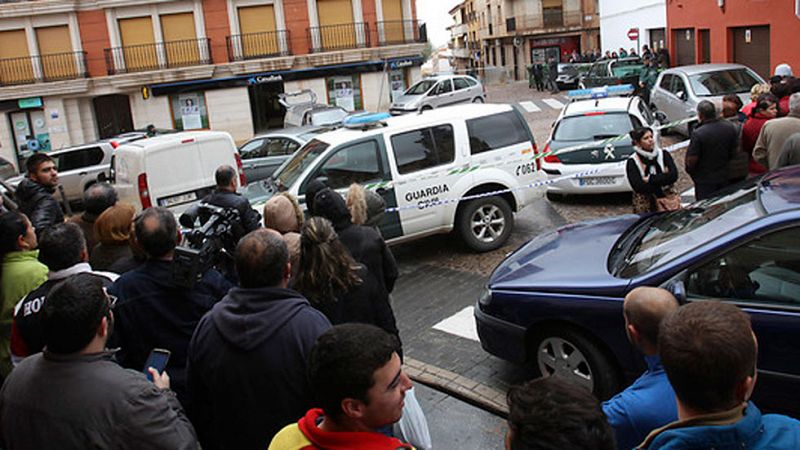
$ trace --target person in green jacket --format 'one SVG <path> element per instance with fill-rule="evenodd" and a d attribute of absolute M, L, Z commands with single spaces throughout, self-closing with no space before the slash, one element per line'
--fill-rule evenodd
<path fill-rule="evenodd" d="M 650 58 L 645 57 L 643 61 L 644 66 L 639 75 L 639 89 L 640 95 L 649 106 L 650 101 L 650 94 L 658 76 L 658 71 L 652 62 Z"/>
<path fill-rule="evenodd" d="M 48 280 L 48 268 L 38 260 L 37 239 L 33 226 L 25 215 L 17 212 L 5 212 L 0 215 L 0 255 L 2 259 L 2 269 L 0 273 L 0 292 L 2 303 L 0 303 L 0 377 L 4 378 L 11 372 L 12 366 L 10 354 L 10 337 L 15 305 L 23 297 L 43 283 Z"/>

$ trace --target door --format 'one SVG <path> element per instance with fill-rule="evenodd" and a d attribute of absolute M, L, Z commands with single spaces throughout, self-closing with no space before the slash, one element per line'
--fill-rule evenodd
<path fill-rule="evenodd" d="M 470 86 L 466 79 L 462 77 L 457 77 L 452 79 L 453 86 L 454 90 L 454 101 L 461 102 L 470 102 L 472 99 Z"/>
<path fill-rule="evenodd" d="M 168 67 L 174 67 L 190 65 L 196 63 L 200 60 L 197 38 L 195 31 L 195 23 L 192 13 L 174 14 L 162 15 L 160 18 L 164 43 L 164 50 Z"/>
<path fill-rule="evenodd" d="M 762 235 L 688 272 L 685 282 L 688 300 L 699 301 L 714 298 L 737 305 L 750 314 L 753 328 L 758 340 L 758 376 L 753 400 L 764 408 L 767 404 L 771 411 L 789 414 L 797 414 L 797 407 L 800 403 L 800 366 L 796 362 L 797 352 L 796 343 L 800 341 L 800 241 L 799 228 L 793 227 Z M 787 410 L 785 406 L 791 406 L 795 410 Z"/>
<path fill-rule="evenodd" d="M 322 48 L 327 49 L 331 49 L 352 48 L 356 46 L 356 32 L 354 24 L 351 0 L 317 0 L 317 9 L 320 28 L 319 29 L 319 36 Z"/>
<path fill-rule="evenodd" d="M 106 139 L 124 133 L 134 131 L 129 99 L 128 95 L 116 94 L 98 96 L 93 99 L 93 106 L 100 139 Z"/>
<path fill-rule="evenodd" d="M 276 25 L 274 7 L 273 5 L 261 5 L 257 6 L 241 7 L 238 10 L 241 37 L 240 50 L 244 58 L 250 58 L 275 54 L 279 53 L 280 49 L 276 32 Z"/>
<path fill-rule="evenodd" d="M 399 44 L 404 42 L 409 37 L 404 25 L 403 19 L 402 0 L 382 0 L 383 25 L 382 28 L 384 42 Z"/>
<path fill-rule="evenodd" d="M 43 74 L 45 80 L 52 80 L 67 79 L 72 77 L 77 73 L 75 56 L 73 52 L 70 35 L 68 26 L 59 26 L 36 28 L 36 35 L 39 52 L 41 56 L 41 63 Z"/>
<path fill-rule="evenodd" d="M 122 53 L 123 61 L 119 61 L 120 55 L 115 53 L 114 56 L 115 67 L 124 67 L 129 71 L 155 69 L 159 67 L 151 18 L 147 17 L 121 19 L 118 21 L 119 25 L 121 40 L 123 48 Z"/>
<path fill-rule="evenodd" d="M 768 79 L 771 74 L 770 69 L 770 26 L 760 26 L 758 27 L 745 27 L 733 29 L 733 56 L 734 62 L 748 66 L 758 73 L 763 79 Z"/>
<path fill-rule="evenodd" d="M 675 47 L 675 60 L 671 63 L 675 66 L 691 65 L 696 64 L 695 47 L 695 37 L 693 29 L 675 29 L 673 32 L 673 40 Z"/>
<path fill-rule="evenodd" d="M 33 82 L 34 78 L 34 74 L 28 47 L 27 43 L 26 32 L 23 30 L 0 31 L 0 67 L 0 86 L 5 85 L 29 82 Z"/>
<path fill-rule="evenodd" d="M 656 51 L 666 47 L 666 34 L 664 28 L 658 28 L 649 30 L 649 37 L 650 47 L 653 52 L 657 52 Z"/>
<path fill-rule="evenodd" d="M 700 59 L 700 63 L 710 63 L 711 60 L 710 55 L 710 30 L 704 29 L 700 31 L 701 50 Z"/>
<path fill-rule="evenodd" d="M 430 99 L 428 103 L 435 107 L 439 107 L 448 105 L 454 103 L 454 96 L 452 82 L 450 79 L 446 79 L 439 82 L 433 89 L 429 95 Z"/>
<path fill-rule="evenodd" d="M 286 113 L 285 107 L 280 104 L 278 96 L 284 92 L 284 86 L 282 82 L 274 82 L 252 85 L 248 87 L 248 91 L 252 118 L 254 130 L 256 134 L 264 132 L 270 129 L 282 128 L 284 125 L 284 117 Z"/>

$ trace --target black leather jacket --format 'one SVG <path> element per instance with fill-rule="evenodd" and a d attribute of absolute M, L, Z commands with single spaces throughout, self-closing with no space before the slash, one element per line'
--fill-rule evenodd
<path fill-rule="evenodd" d="M 243 229 L 241 236 L 236 236 L 237 241 L 246 234 L 253 231 L 261 226 L 261 214 L 253 209 L 247 199 L 238 193 L 220 190 L 218 189 L 212 193 L 203 198 L 202 202 L 224 208 L 235 208 L 239 213 L 240 222 Z"/>
<path fill-rule="evenodd" d="M 58 202 L 53 195 L 54 191 L 28 178 L 24 178 L 17 188 L 15 195 L 18 201 L 20 212 L 24 213 L 30 220 L 36 232 L 37 237 L 41 237 L 42 230 L 46 229 L 53 225 L 64 221 L 64 215 Z"/>

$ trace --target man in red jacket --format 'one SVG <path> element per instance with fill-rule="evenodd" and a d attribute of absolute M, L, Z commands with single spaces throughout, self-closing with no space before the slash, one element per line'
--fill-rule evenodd
<path fill-rule="evenodd" d="M 270 445 L 268 450 L 310 450 L 317 449 L 338 450 L 352 449 L 369 450 L 393 450 L 414 448 L 399 440 L 382 434 L 376 431 L 401 420 L 405 393 L 412 387 L 411 380 L 402 372 L 396 339 L 381 329 L 371 325 L 354 323 L 336 326 L 320 336 L 310 356 L 308 374 L 314 402 L 322 409 L 311 409 L 296 424 L 288 425 L 277 434 Z"/>

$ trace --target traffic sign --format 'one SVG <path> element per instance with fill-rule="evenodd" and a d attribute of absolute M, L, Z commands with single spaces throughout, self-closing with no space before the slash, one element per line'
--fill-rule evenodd
<path fill-rule="evenodd" d="M 629 28 L 627 35 L 630 40 L 637 40 L 639 37 L 639 29 L 637 28 L 631 28 L 630 30 Z"/>

